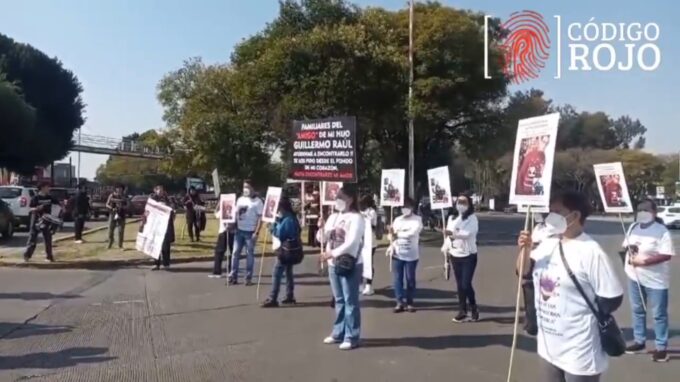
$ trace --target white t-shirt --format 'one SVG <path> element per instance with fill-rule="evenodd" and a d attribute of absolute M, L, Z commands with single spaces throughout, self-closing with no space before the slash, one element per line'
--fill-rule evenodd
<path fill-rule="evenodd" d="M 252 198 L 242 196 L 238 198 L 236 205 L 237 211 L 237 228 L 242 231 L 253 232 L 257 229 L 257 224 L 263 212 L 263 203 L 258 197 Z"/>
<path fill-rule="evenodd" d="M 466 257 L 472 254 L 477 254 L 477 244 L 478 222 L 477 217 L 473 214 L 463 221 L 460 215 L 456 218 L 450 217 L 447 223 L 446 230 L 454 233 L 454 238 L 452 241 L 448 236 L 447 238 L 450 242 L 449 254 L 454 257 Z"/>
<path fill-rule="evenodd" d="M 571 374 L 578 375 L 595 375 L 603 373 L 608 368 L 608 359 L 601 346 L 597 320 L 584 299 L 570 278 L 560 256 L 558 238 L 546 238 L 538 247 L 531 252 L 531 257 L 535 262 L 533 273 L 538 329 L 537 342 L 538 354 L 548 362 Z M 609 259 L 597 242 L 585 233 L 574 239 L 563 241 L 563 248 L 566 260 L 591 302 L 595 303 L 595 297 L 612 298 L 622 296 L 623 292 L 621 284 Z"/>
<path fill-rule="evenodd" d="M 634 223 L 629 230 L 628 237 L 630 244 L 638 246 L 638 252 L 637 256 L 647 257 L 652 254 L 669 255 L 674 257 L 675 253 L 670 233 L 664 225 L 655 222 L 645 229 L 639 223 Z M 637 280 L 643 286 L 653 289 L 669 289 L 670 281 L 670 266 L 669 261 L 649 266 L 637 267 L 633 267 L 629 262 L 630 253 L 626 255 L 625 270 L 628 277 L 632 280 Z M 625 238 L 622 246 L 627 247 Z"/>
<path fill-rule="evenodd" d="M 363 263 L 362 255 L 360 256 L 364 240 L 365 228 L 365 217 L 359 213 L 336 213 L 330 215 L 323 228 L 323 230 L 319 230 L 317 234 L 317 239 L 325 242 L 326 252 L 331 254 L 334 258 L 344 254 L 349 254 L 357 257 L 357 264 Z M 333 259 L 329 259 L 328 264 L 333 266 Z"/>
<path fill-rule="evenodd" d="M 403 261 L 414 261 L 419 259 L 419 237 L 423 227 L 422 221 L 420 216 L 412 214 L 407 217 L 403 215 L 400 216 L 395 219 L 392 225 L 394 232 L 394 240 L 393 244 L 394 248 L 393 256 Z"/>
<path fill-rule="evenodd" d="M 372 248 L 377 248 L 378 244 L 378 240 L 375 239 L 375 229 L 377 226 L 377 220 L 378 216 L 376 210 L 372 208 L 367 208 L 366 210 L 362 211 L 361 212 L 361 213 L 370 223 L 374 237 L 374 239 L 372 242 Z"/>

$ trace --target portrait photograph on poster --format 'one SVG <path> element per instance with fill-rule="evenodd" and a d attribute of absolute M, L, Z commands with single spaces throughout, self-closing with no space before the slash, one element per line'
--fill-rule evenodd
<path fill-rule="evenodd" d="M 266 195 L 263 214 L 262 221 L 269 223 L 273 223 L 276 219 L 279 201 L 281 196 L 282 188 L 278 187 L 269 187 Z"/>
<path fill-rule="evenodd" d="M 431 209 L 443 209 L 453 207 L 453 202 L 449 172 L 448 166 L 444 166 L 428 170 L 428 184 L 430 197 Z"/>
<path fill-rule="evenodd" d="M 633 213 L 633 208 L 625 178 L 622 164 L 619 161 L 614 163 L 598 164 L 593 166 L 598 188 L 605 212 L 610 213 Z"/>
<path fill-rule="evenodd" d="M 381 184 L 381 191 L 380 195 L 381 201 L 381 206 L 400 207 L 404 205 L 405 189 L 405 169 L 382 169 Z"/>
<path fill-rule="evenodd" d="M 321 182 L 321 199 L 322 205 L 334 205 L 336 198 L 337 194 L 342 187 L 344 182 Z"/>
<path fill-rule="evenodd" d="M 235 216 L 236 194 L 221 194 L 220 197 L 219 214 L 219 218 L 222 224 L 228 224 L 235 223 L 236 220 Z"/>
<path fill-rule="evenodd" d="M 520 120 L 518 126 L 513 162 L 510 192 L 510 204 L 540 206 L 547 206 L 549 202 L 558 126 L 560 113 L 554 113 L 548 115 Z"/>

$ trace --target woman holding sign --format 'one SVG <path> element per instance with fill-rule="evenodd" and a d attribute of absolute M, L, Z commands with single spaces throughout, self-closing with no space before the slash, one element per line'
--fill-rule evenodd
<path fill-rule="evenodd" d="M 342 187 L 336 195 L 335 208 L 336 212 L 331 215 L 317 234 L 318 241 L 326 243 L 321 259 L 327 261 L 329 268 L 329 278 L 335 302 L 335 319 L 331 335 L 324 339 L 324 344 L 332 344 L 341 343 L 339 349 L 344 350 L 350 350 L 357 347 L 360 339 L 361 321 L 359 298 L 359 291 L 363 267 L 361 252 L 365 233 L 365 219 L 358 210 L 358 203 L 356 191 L 347 187 Z"/>
<path fill-rule="evenodd" d="M 456 201 L 457 217 L 450 216 L 446 228 L 448 252 L 451 258 L 456 281 L 459 300 L 459 314 L 453 318 L 454 322 L 478 321 L 479 315 L 473 283 L 473 278 L 477 264 L 477 246 L 478 220 L 474 213 L 474 206 L 469 195 L 461 194 Z"/>
<path fill-rule="evenodd" d="M 521 278 L 531 274 L 534 282 L 538 332 L 537 337 L 538 353 L 542 360 L 542 377 L 538 380 L 548 382 L 581 381 L 598 381 L 608 366 L 607 352 L 620 355 L 623 339 L 611 315 L 621 304 L 623 297 L 623 290 L 607 255 L 595 240 L 584 232 L 584 224 L 590 212 L 590 204 L 582 193 L 569 192 L 553 196 L 550 203 L 550 212 L 545 220 L 546 229 L 553 235 L 545 238 L 533 251 L 531 232 L 522 231 L 518 241 L 520 249 L 516 267 Z M 599 312 L 597 318 L 592 310 Z"/>
<path fill-rule="evenodd" d="M 669 358 L 667 351 L 669 331 L 668 326 L 668 296 L 670 273 L 670 266 L 669 262 L 675 253 L 670 233 L 657 217 L 657 204 L 651 200 L 646 200 L 638 205 L 637 216 L 637 222 L 630 227 L 627 237 L 623 244 L 627 251 L 625 270 L 629 280 L 629 295 L 632 311 L 634 341 L 625 351 L 630 354 L 644 352 L 646 345 L 646 311 L 645 306 L 649 306 L 654 319 L 655 339 L 656 350 L 652 353 L 652 361 L 657 362 L 667 362 Z"/>

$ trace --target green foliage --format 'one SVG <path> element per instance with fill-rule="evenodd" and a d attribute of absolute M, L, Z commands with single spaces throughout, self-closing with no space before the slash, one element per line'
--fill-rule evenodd
<path fill-rule="evenodd" d="M 5 74 L 6 80 L 14 84 L 23 98 L 24 103 L 32 109 L 33 114 L 24 107 L 19 106 L 22 124 L 26 129 L 22 132 L 23 136 L 10 135 L 10 129 L 3 124 L 3 141 L 6 135 L 17 141 L 9 141 L 14 146 L 12 152 L 3 152 L 0 162 L 0 166 L 21 172 L 32 172 L 35 165 L 45 165 L 66 155 L 71 147 L 73 132 L 85 123 L 82 114 L 84 107 L 81 97 L 82 87 L 73 73 L 63 68 L 61 63 L 55 58 L 51 58 L 29 45 L 16 42 L 0 33 L 0 71 Z M 5 87 L 5 101 L 16 103 L 16 97 L 9 96 Z"/>
<path fill-rule="evenodd" d="M 4 80 L 1 72 L 0 74 L 0 119 L 3 127 L 0 142 L 0 164 L 11 163 L 25 155 L 22 151 L 26 149 L 26 145 L 29 144 L 31 136 L 34 134 L 36 117 L 34 108 L 27 103 L 22 96 L 18 87 Z"/>

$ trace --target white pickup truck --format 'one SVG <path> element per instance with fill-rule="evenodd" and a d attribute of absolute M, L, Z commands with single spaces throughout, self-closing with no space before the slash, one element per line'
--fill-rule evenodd
<path fill-rule="evenodd" d="M 34 188 L 19 186 L 0 186 L 0 198 L 9 205 L 16 219 L 16 227 L 23 225 L 28 226 L 30 223 L 30 208 L 29 206 L 31 198 L 37 194 L 37 190 Z"/>

